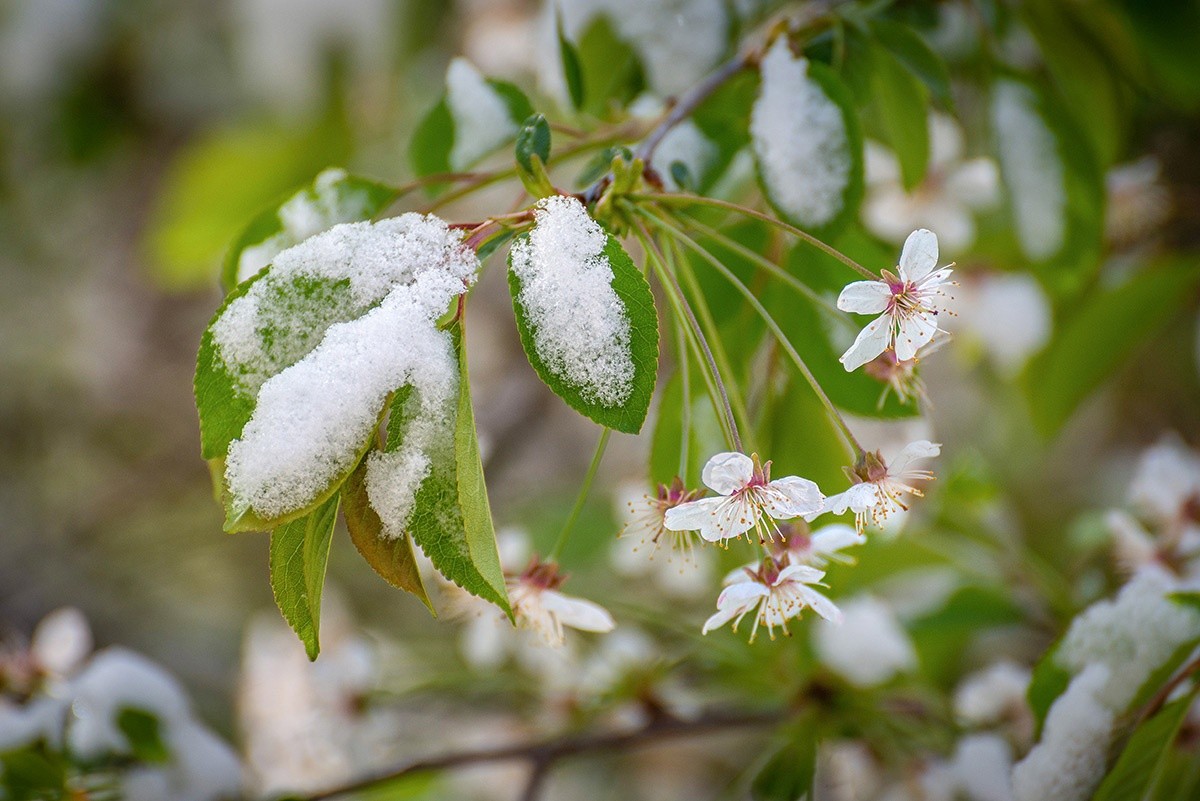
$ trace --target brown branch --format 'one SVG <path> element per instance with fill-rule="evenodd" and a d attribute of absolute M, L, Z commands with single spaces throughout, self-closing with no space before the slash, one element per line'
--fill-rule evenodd
<path fill-rule="evenodd" d="M 1168 681 L 1159 690 L 1147 703 L 1137 719 L 1135 727 L 1139 725 L 1157 713 L 1165 704 L 1167 700 L 1176 689 L 1193 675 L 1200 672 L 1200 655 L 1185 666 Z"/>
<path fill-rule="evenodd" d="M 323 801 L 363 790 L 408 776 L 476 764 L 515 761 L 525 761 L 531 765 L 531 774 L 525 789 L 525 798 L 535 798 L 549 770 L 559 761 L 576 756 L 600 752 L 623 751 L 677 738 L 693 737 L 735 729 L 771 726 L 791 717 L 792 711 L 782 710 L 755 714 L 737 714 L 714 712 L 689 720 L 672 717 L 658 717 L 641 727 L 630 731 L 590 733 L 565 736 L 497 747 L 462 751 L 415 761 L 403 766 L 306 797 L 308 801 Z"/>

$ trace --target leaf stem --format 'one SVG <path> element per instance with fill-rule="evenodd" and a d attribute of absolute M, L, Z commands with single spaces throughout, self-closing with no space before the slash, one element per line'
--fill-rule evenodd
<path fill-rule="evenodd" d="M 688 480 L 688 470 L 690 462 L 691 414 L 690 373 L 690 356 L 687 350 L 682 322 L 676 314 L 674 321 L 674 326 L 682 392 L 682 400 L 680 414 L 680 426 L 681 434 L 678 473 L 679 478 L 686 484 Z"/>
<path fill-rule="evenodd" d="M 628 195 L 630 200 L 652 201 L 665 205 L 701 205 L 719 208 L 763 221 L 791 234 L 811 246 L 838 260 L 869 280 L 879 281 L 880 277 L 840 251 L 812 235 L 779 219 L 749 207 L 720 199 L 688 194 L 653 193 L 640 195 Z"/>
<path fill-rule="evenodd" d="M 852 433 L 844 419 L 822 388 L 809 368 L 772 316 L 750 290 L 716 257 L 681 230 L 643 208 L 635 208 L 635 212 L 645 217 L 662 230 L 678 239 L 681 243 L 695 251 L 723 275 L 750 303 L 766 324 L 825 408 L 831 420 L 839 430 L 849 446 L 856 460 L 864 455 L 864 450 Z"/>
<path fill-rule="evenodd" d="M 702 353 L 714 381 L 718 393 L 720 408 L 724 415 L 729 443 L 737 452 L 744 452 L 736 420 L 731 407 L 728 394 L 711 349 L 678 281 L 668 268 L 662 251 L 654 242 L 645 226 L 639 222 L 636 231 L 641 243 L 669 294 L 675 296 L 677 311 L 682 313 L 692 330 L 695 342 Z"/>
<path fill-rule="evenodd" d="M 611 434 L 611 429 L 604 427 L 600 436 L 594 454 L 574 505 L 548 556 L 549 561 L 557 561 L 582 510 L 588 496 L 604 454 Z"/>

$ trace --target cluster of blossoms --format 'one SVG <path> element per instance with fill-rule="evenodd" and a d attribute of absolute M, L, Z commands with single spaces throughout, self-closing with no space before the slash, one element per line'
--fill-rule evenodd
<path fill-rule="evenodd" d="M 910 443 L 890 463 L 878 452 L 864 452 L 847 472 L 852 486 L 827 498 L 813 481 L 797 476 L 771 477 L 771 463 L 740 452 L 722 452 L 710 457 L 700 476 L 711 494 L 687 488 L 680 478 L 631 503 L 624 536 L 633 539 L 635 550 L 679 552 L 693 565 L 696 546 L 705 543 L 725 544 L 740 537 L 764 547 L 763 557 L 728 574 L 717 602 L 717 612 L 704 623 L 703 633 L 754 614 L 750 640 L 763 625 L 772 637 L 777 627 L 787 633 L 787 623 L 809 609 L 830 622 L 841 622 L 843 612 L 820 592 L 825 565 L 846 547 L 864 542 L 867 522 L 881 528 L 890 517 L 908 509 L 906 496 L 921 496 L 917 483 L 934 478 L 931 472 L 913 464 L 940 455 L 940 445 L 924 439 Z M 914 393 L 917 353 L 929 346 L 938 330 L 951 268 L 937 269 L 938 243 L 934 233 L 924 229 L 913 232 L 905 242 L 895 274 L 885 270 L 881 280 L 854 282 L 843 290 L 837 304 L 842 310 L 881 315 L 863 330 L 841 360 L 848 370 L 887 361 L 890 384 L 903 399 Z M 610 614 L 597 604 L 559 592 L 564 579 L 555 564 L 534 558 L 521 574 L 510 574 L 509 591 L 517 626 L 536 632 L 547 645 L 563 645 L 565 627 L 604 633 L 616 626 Z M 855 526 L 832 525 L 811 533 L 807 524 L 826 513 L 839 515 L 853 513 Z"/>

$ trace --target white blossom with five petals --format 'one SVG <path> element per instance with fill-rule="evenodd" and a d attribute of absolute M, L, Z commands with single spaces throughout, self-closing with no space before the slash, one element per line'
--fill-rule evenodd
<path fill-rule="evenodd" d="M 702 481 L 720 495 L 683 503 L 667 510 L 664 519 L 664 528 L 674 531 L 697 531 L 705 541 L 714 542 L 737 537 L 754 530 L 762 542 L 772 541 L 778 532 L 777 520 L 785 520 L 817 514 L 822 507 L 824 497 L 814 482 L 795 476 L 770 480 L 770 462 L 760 465 L 758 458 L 735 452 L 724 452 L 711 457 L 702 472 Z"/>
<path fill-rule="evenodd" d="M 856 527 L 861 533 L 869 516 L 875 525 L 881 527 L 885 520 L 897 511 L 907 510 L 904 494 L 920 496 L 924 493 L 911 484 L 916 480 L 932 480 L 932 471 L 911 467 L 916 460 L 937 457 L 940 453 L 940 444 L 921 439 L 906 446 L 889 465 L 878 453 L 867 454 L 854 472 L 858 482 L 845 491 L 827 498 L 823 510 L 838 515 L 851 511 L 855 516 Z"/>
<path fill-rule="evenodd" d="M 616 624 L 608 611 L 594 602 L 561 593 L 557 589 L 566 578 L 558 572 L 556 564 L 535 559 L 520 576 L 507 582 L 509 597 L 518 628 L 528 629 L 540 635 L 547 645 L 558 647 L 565 643 L 564 626 L 584 631 L 602 633 L 612 631 Z"/>
<path fill-rule="evenodd" d="M 936 316 L 944 310 L 945 287 L 953 270 L 948 268 L 937 269 L 938 253 L 937 236 L 928 230 L 920 229 L 909 235 L 903 247 L 898 266 L 898 276 L 886 270 L 882 272 L 882 280 L 853 282 L 844 288 L 837 301 L 838 308 L 849 312 L 880 315 L 860 332 L 853 344 L 840 359 L 847 371 L 852 371 L 877 357 L 890 347 L 894 349 L 897 360 L 903 362 L 914 358 L 920 348 L 930 342 L 939 328 Z"/>
<path fill-rule="evenodd" d="M 840 610 L 827 598 L 810 585 L 820 585 L 824 572 L 808 565 L 793 564 L 785 566 L 768 556 L 757 569 L 744 568 L 727 578 L 727 585 L 717 599 L 717 612 L 706 621 L 702 629 L 703 634 L 721 627 L 732 620 L 734 632 L 746 614 L 755 614 L 749 641 L 754 640 L 760 625 L 765 625 L 774 640 L 774 628 L 781 627 L 787 635 L 787 620 L 800 616 L 804 610 L 810 608 L 827 620 L 840 624 L 842 617 Z"/>

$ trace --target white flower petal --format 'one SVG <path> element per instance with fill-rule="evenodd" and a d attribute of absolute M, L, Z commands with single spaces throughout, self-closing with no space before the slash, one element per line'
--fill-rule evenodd
<path fill-rule="evenodd" d="M 698 531 L 710 522 L 720 505 L 726 500 L 723 496 L 719 498 L 703 498 L 678 505 L 667 510 L 664 515 L 664 528 L 673 531 Z"/>
<path fill-rule="evenodd" d="M 824 577 L 825 572 L 808 565 L 789 565 L 780 572 L 774 585 L 778 586 L 786 582 L 798 582 L 807 584 L 819 582 Z"/>
<path fill-rule="evenodd" d="M 908 467 L 911 463 L 917 460 L 937 457 L 940 453 L 940 444 L 925 440 L 919 440 L 908 444 L 901 451 L 888 465 L 888 474 L 892 476 L 900 476 Z"/>
<path fill-rule="evenodd" d="M 717 600 L 718 609 L 732 608 L 741 611 L 751 607 L 762 597 L 769 595 L 769 589 L 756 580 L 733 584 L 722 590 Z"/>
<path fill-rule="evenodd" d="M 815 483 L 807 479 L 795 476 L 787 476 L 770 482 L 764 495 L 764 508 L 774 518 L 784 520 L 807 515 L 818 511 L 823 507 L 824 497 Z"/>
<path fill-rule="evenodd" d="M 840 310 L 862 314 L 878 314 L 885 310 L 892 295 L 891 289 L 884 281 L 857 281 L 849 284 L 842 289 L 837 301 L 837 306 Z"/>
<path fill-rule="evenodd" d="M 814 552 L 820 554 L 832 554 L 851 546 L 865 543 L 867 537 L 860 533 L 852 526 L 846 524 L 834 523 L 825 526 L 812 534 L 811 539 L 811 547 Z"/>
<path fill-rule="evenodd" d="M 900 361 L 907 361 L 915 358 L 919 349 L 930 342 L 938 329 L 935 315 L 920 312 L 902 318 L 899 323 L 895 344 L 896 358 Z"/>
<path fill-rule="evenodd" d="M 825 503 L 825 509 L 835 515 L 843 514 L 848 510 L 857 514 L 865 512 L 879 503 L 880 497 L 876 485 L 869 483 L 861 483 L 853 486 L 844 492 L 827 497 Z"/>
<path fill-rule="evenodd" d="M 702 480 L 710 488 L 723 495 L 729 495 L 748 484 L 753 476 L 753 461 L 745 454 L 734 452 L 717 453 L 708 460 L 702 472 Z"/>
<path fill-rule="evenodd" d="M 841 610 L 830 600 L 819 592 L 805 586 L 799 589 L 807 604 L 821 617 L 833 623 L 838 624 L 842 623 L 843 617 Z"/>
<path fill-rule="evenodd" d="M 728 573 L 722 580 L 722 586 L 728 586 L 737 583 L 756 580 L 747 570 L 753 572 L 758 566 L 758 562 L 752 562 L 743 566 L 736 568 Z"/>
<path fill-rule="evenodd" d="M 595 632 L 607 632 L 612 630 L 616 625 L 610 613 L 599 605 L 587 600 L 566 595 L 553 590 L 544 590 L 541 594 L 541 603 L 543 608 L 557 617 L 562 624 L 579 630 Z"/>
<path fill-rule="evenodd" d="M 908 236 L 903 247 L 898 267 L 902 278 L 906 281 L 917 282 L 935 269 L 938 259 L 938 245 L 936 235 L 927 229 L 919 229 Z"/>
<path fill-rule="evenodd" d="M 977 158 L 962 163 L 947 179 L 945 186 L 946 192 L 971 208 L 982 210 L 997 205 L 1000 199 L 1000 185 L 998 168 L 995 162 L 988 158 Z"/>
<path fill-rule="evenodd" d="M 892 324 L 890 315 L 882 315 L 869 324 L 861 331 L 852 345 L 839 359 L 847 371 L 851 372 L 879 356 L 888 346 L 891 338 Z"/>
<path fill-rule="evenodd" d="M 740 608 L 729 606 L 729 607 L 720 609 L 706 620 L 702 628 L 702 634 L 706 634 L 710 631 L 720 628 L 746 610 Z"/>

